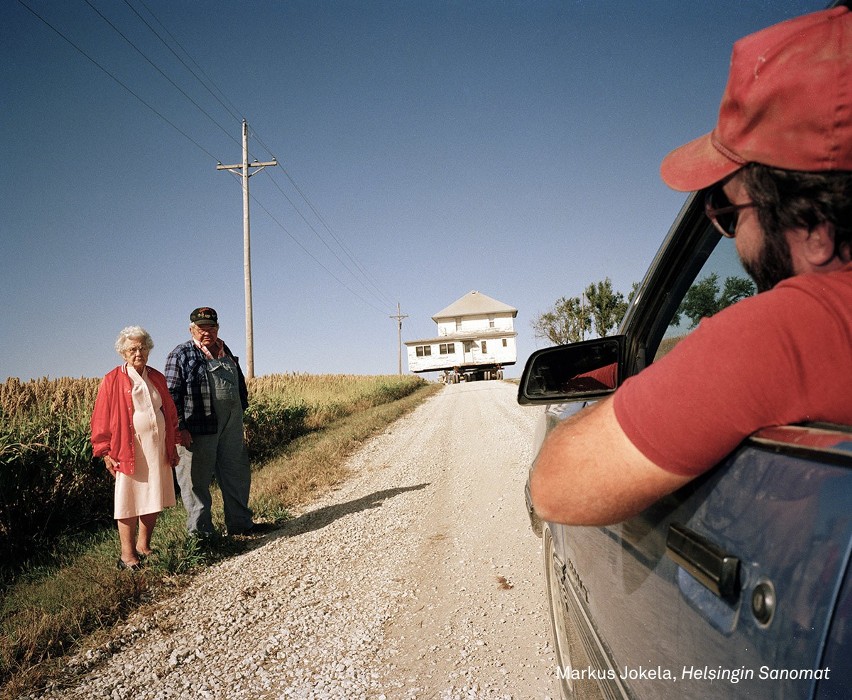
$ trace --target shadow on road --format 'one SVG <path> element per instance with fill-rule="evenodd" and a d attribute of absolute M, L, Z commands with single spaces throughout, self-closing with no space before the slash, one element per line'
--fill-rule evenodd
<path fill-rule="evenodd" d="M 429 486 L 429 482 L 415 485 L 382 490 L 351 501 L 324 507 L 304 514 L 284 523 L 273 533 L 278 537 L 291 537 L 323 528 L 341 517 L 369 509 L 380 507 L 386 499 L 394 497 L 406 492 L 419 490 Z"/>

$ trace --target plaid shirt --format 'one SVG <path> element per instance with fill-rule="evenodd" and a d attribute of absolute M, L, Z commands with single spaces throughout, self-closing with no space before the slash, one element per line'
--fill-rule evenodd
<path fill-rule="evenodd" d="M 194 434 L 215 434 L 218 429 L 217 418 L 214 411 L 210 387 L 207 375 L 207 361 L 202 351 L 190 340 L 174 348 L 168 355 L 164 372 L 169 392 L 177 408 L 180 431 L 185 429 Z M 244 376 L 239 366 L 238 360 L 225 344 L 224 351 L 236 364 L 238 374 L 240 398 L 244 411 L 248 405 L 248 393 Z"/>

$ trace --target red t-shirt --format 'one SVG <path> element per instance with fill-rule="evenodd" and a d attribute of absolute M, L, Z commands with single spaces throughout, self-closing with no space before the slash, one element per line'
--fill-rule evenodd
<path fill-rule="evenodd" d="M 670 353 L 626 381 L 613 397 L 616 418 L 628 438 L 645 456 L 661 468 L 677 474 L 696 476 L 718 463 L 747 436 L 764 427 L 814 421 L 852 425 L 852 263 L 835 272 L 795 276 L 778 284 L 773 290 L 746 299 L 701 322 L 695 331 L 683 339 Z"/>

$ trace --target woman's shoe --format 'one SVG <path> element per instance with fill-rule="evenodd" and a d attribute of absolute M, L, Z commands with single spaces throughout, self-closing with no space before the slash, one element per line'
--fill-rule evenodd
<path fill-rule="evenodd" d="M 141 570 L 143 566 L 141 560 L 134 564 L 129 564 L 124 561 L 120 556 L 117 561 L 117 568 L 120 570 L 127 570 L 136 571 Z"/>

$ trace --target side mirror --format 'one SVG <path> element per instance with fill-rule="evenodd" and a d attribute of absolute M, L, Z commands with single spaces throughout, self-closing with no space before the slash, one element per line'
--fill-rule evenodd
<path fill-rule="evenodd" d="M 549 403 L 561 403 L 592 400 L 601 398 L 613 392 L 621 380 L 624 354 L 625 336 L 613 336 L 548 348 L 534 352 L 528 359 L 520 381 L 518 396 L 518 403 L 522 405 Z"/>

